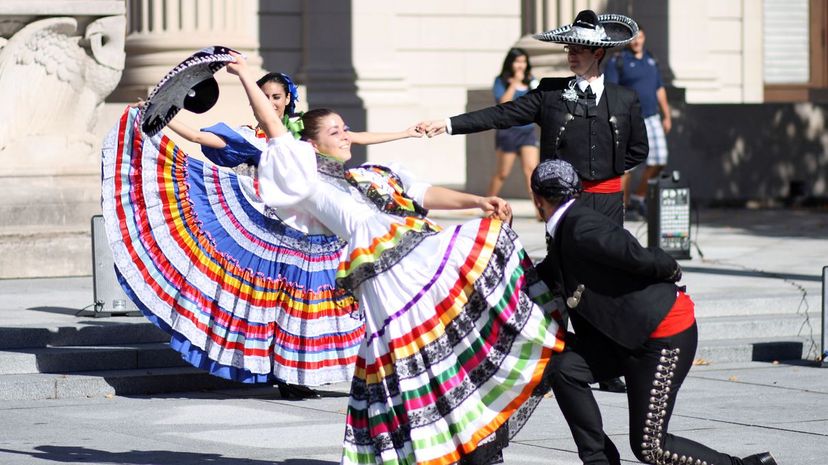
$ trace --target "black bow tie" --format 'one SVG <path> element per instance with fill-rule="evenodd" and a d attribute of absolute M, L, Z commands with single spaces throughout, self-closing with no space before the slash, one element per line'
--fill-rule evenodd
<path fill-rule="evenodd" d="M 582 91 L 579 89 L 577 90 L 579 97 L 584 98 L 590 99 L 590 98 L 594 100 L 596 98 L 596 94 L 592 91 L 592 89 L 590 85 L 589 85 Z"/>
<path fill-rule="evenodd" d="M 596 96 L 589 85 L 582 91 L 578 88 L 577 93 L 579 98 L 575 110 L 575 116 L 587 117 L 588 118 L 596 116 L 596 109 L 597 107 Z"/>

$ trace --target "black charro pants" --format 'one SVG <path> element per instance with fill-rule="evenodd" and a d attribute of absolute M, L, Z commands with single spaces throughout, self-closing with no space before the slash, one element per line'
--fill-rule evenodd
<path fill-rule="evenodd" d="M 599 193 L 583 192 L 578 201 L 592 209 L 601 213 L 608 217 L 616 224 L 623 226 L 624 220 L 624 213 L 623 192 L 611 193 Z"/>
<path fill-rule="evenodd" d="M 581 334 L 567 351 L 552 357 L 548 371 L 554 394 L 573 435 L 580 457 L 584 464 L 620 465 L 618 450 L 603 430 L 601 414 L 589 385 L 597 380 L 620 375 L 625 376 L 629 409 L 629 440 L 634 456 L 644 463 L 672 465 L 684 464 L 739 465 L 742 461 L 693 441 L 669 434 L 668 427 L 677 394 L 692 364 L 697 345 L 698 330 L 695 325 L 672 337 L 648 340 L 638 351 L 626 351 L 602 336 Z"/>

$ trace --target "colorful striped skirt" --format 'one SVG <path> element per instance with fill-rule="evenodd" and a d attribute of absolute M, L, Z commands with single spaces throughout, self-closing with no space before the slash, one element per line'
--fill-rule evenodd
<path fill-rule="evenodd" d="M 248 383 L 271 383 L 276 380 L 309 386 L 346 381 L 352 377 L 359 346 L 364 336 L 364 323 L 356 317 L 357 304 L 352 295 L 335 289 L 335 275 L 344 243 L 332 235 L 308 235 L 287 226 L 259 202 L 245 195 L 240 176 L 188 156 L 164 135 L 146 139 L 137 120 L 138 109 L 127 110 L 113 130 L 107 136 L 103 144 L 102 202 L 107 234 L 120 283 L 150 321 L 172 334 L 171 345 L 190 363 L 220 377 Z"/>
<path fill-rule="evenodd" d="M 348 406 L 342 464 L 415 464 L 440 465 L 489 461 L 521 427 L 547 390 L 541 383 L 543 370 L 552 354 L 563 349 L 563 334 L 557 322 L 560 316 L 544 283 L 539 278 L 514 232 L 500 221 L 483 218 L 426 237 L 391 267 L 362 282 L 356 290 L 366 321 L 366 337 L 360 348 Z"/>

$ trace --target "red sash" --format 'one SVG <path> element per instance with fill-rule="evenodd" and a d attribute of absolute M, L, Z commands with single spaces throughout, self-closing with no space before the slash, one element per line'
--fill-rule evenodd
<path fill-rule="evenodd" d="M 621 177 L 616 177 L 608 179 L 597 181 L 582 180 L 582 184 L 585 192 L 594 193 L 600 193 L 605 194 L 621 192 L 622 188 Z"/>
<path fill-rule="evenodd" d="M 691 327 L 695 320 L 694 309 L 694 303 L 686 293 L 678 291 L 677 299 L 669 312 L 650 336 L 650 338 L 662 338 L 675 335 Z"/>

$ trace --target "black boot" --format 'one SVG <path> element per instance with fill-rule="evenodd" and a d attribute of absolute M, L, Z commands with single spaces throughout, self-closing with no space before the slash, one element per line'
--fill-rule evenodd
<path fill-rule="evenodd" d="M 609 392 L 618 393 L 622 393 L 626 392 L 626 384 L 618 377 L 609 379 L 599 382 L 599 390 Z"/>
<path fill-rule="evenodd" d="M 771 452 L 764 452 L 752 455 L 751 455 L 741 459 L 743 465 L 777 465 L 776 461 L 770 453 Z"/>
<path fill-rule="evenodd" d="M 310 388 L 305 386 L 289 384 L 279 382 L 277 385 L 282 399 L 290 400 L 313 399 L 321 398 L 319 393 Z"/>

